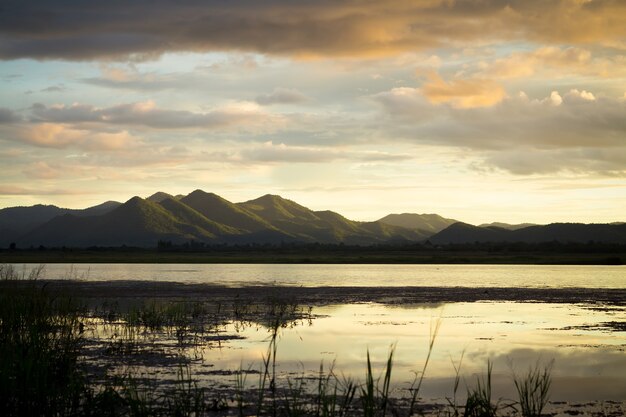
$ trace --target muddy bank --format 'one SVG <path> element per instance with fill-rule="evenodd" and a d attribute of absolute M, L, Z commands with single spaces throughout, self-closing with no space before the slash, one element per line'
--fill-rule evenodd
<path fill-rule="evenodd" d="M 560 288 L 477 288 L 455 287 L 306 287 L 284 286 L 246 286 L 237 288 L 208 284 L 188 284 L 172 282 L 132 281 L 106 281 L 44 280 L 38 281 L 38 285 L 45 286 L 48 290 L 88 298 L 132 298 L 185 299 L 208 299 L 218 302 L 228 302 L 233 301 L 258 303 L 273 300 L 281 300 L 313 306 L 339 304 L 373 302 L 394 305 L 402 305 L 428 303 L 464 302 L 492 301 L 497 302 L 584 303 L 622 306 L 626 304 L 626 289 Z"/>

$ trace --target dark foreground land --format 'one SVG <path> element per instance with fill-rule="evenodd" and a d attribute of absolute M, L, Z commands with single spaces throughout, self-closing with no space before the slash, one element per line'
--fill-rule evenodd
<path fill-rule="evenodd" d="M 319 244 L 305 245 L 269 245 L 202 247 L 183 247 L 171 249 L 153 249 L 122 247 L 114 248 L 90 248 L 86 249 L 52 248 L 6 249 L 0 250 L 0 263 L 288 263 L 361 264 L 365 263 L 380 264 L 549 264 L 572 265 L 626 265 L 626 245 L 616 245 L 595 243 L 581 244 L 567 244 L 549 242 L 541 244 L 486 244 L 452 245 L 437 247 L 422 244 L 410 245 L 366 246 L 324 245 Z"/>

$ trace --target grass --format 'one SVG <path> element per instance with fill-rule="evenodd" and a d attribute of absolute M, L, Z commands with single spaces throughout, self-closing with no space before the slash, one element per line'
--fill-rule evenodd
<path fill-rule="evenodd" d="M 341 417 L 356 416 L 376 417 L 420 415 L 419 396 L 442 320 L 434 321 L 431 328 L 427 354 L 420 372 L 416 374 L 407 398 L 392 397 L 395 345 L 391 346 L 381 373 L 377 375 L 368 350 L 366 356 L 364 382 L 337 376 L 332 363 L 326 370 L 322 361 L 317 376 L 311 378 L 304 373 L 281 381 L 278 367 L 281 330 L 311 320 L 311 310 L 273 298 L 264 305 L 235 304 L 231 306 L 214 305 L 209 302 L 166 302 L 150 300 L 129 305 L 108 301 L 95 308 L 65 294 L 52 293 L 38 279 L 44 268 L 37 268 L 27 273 L 6 265 L 0 265 L 0 406 L 3 416 L 201 416 L 232 412 L 238 415 Z M 210 386 L 194 375 L 191 363 L 200 360 L 207 338 L 218 334 L 220 325 L 235 321 L 239 327 L 259 325 L 268 330 L 267 349 L 262 358 L 257 387 L 247 387 L 247 376 L 253 372 L 252 367 L 235 372 L 232 386 L 220 390 Z M 503 410 L 492 398 L 492 363 L 488 362 L 486 375 L 476 380 L 476 385 L 468 390 L 467 401 L 463 407 L 456 402 L 460 381 L 461 358 L 457 366 L 453 363 L 456 374 L 452 398 L 441 414 L 447 416 L 494 417 Z M 514 373 L 514 382 L 519 397 L 515 404 L 517 412 L 525 417 L 540 417 L 549 397 L 552 364 L 543 367 L 538 363 L 521 376 Z M 165 384 L 159 376 L 142 373 L 147 369 L 165 362 L 177 370 L 172 382 Z M 224 395 L 230 390 L 232 399 Z"/>

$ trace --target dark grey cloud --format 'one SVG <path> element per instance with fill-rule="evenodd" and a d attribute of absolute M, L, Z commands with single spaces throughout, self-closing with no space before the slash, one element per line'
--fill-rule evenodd
<path fill-rule="evenodd" d="M 593 2 L 520 0 L 405 1 L 383 2 L 377 0 L 353 1 L 310 0 L 298 1 L 283 0 L 253 1 L 187 0 L 183 1 L 149 0 L 96 2 L 76 0 L 43 1 L 4 0 L 0 17 L 0 59 L 22 58 L 83 60 L 96 59 L 146 59 L 166 52 L 189 51 L 235 50 L 288 55 L 380 55 L 429 47 L 479 41 L 512 40 L 582 44 L 596 43 L 624 48 L 626 33 L 626 5 L 621 1 L 597 0 Z M 585 30 L 579 30 L 584 21 Z"/>
<path fill-rule="evenodd" d="M 0 108 L 0 124 L 9 123 L 13 123 L 17 122 L 21 120 L 21 116 L 20 116 L 12 110 L 10 109 L 4 108 Z"/>
<path fill-rule="evenodd" d="M 140 102 L 124 104 L 105 108 L 100 108 L 85 104 L 76 104 L 68 106 L 49 106 L 39 103 L 34 104 L 30 109 L 32 122 L 43 123 L 66 123 L 73 124 L 96 123 L 133 126 L 141 126 L 160 129 L 209 128 L 216 128 L 229 126 L 244 122 L 249 123 L 264 120 L 263 114 L 253 110 L 232 108 L 228 109 L 220 109 L 203 113 L 180 110 L 160 109 L 152 102 Z"/>
<path fill-rule="evenodd" d="M 63 84 L 60 84 L 56 85 L 50 86 L 40 90 L 42 92 L 50 93 L 53 92 L 63 92 L 68 90 L 68 88 Z"/>
<path fill-rule="evenodd" d="M 255 100 L 258 104 L 264 105 L 283 104 L 294 104 L 304 102 L 309 99 L 302 93 L 295 89 L 280 88 L 280 87 L 273 90 L 272 93 L 266 94 L 262 94 L 256 97 Z"/>
<path fill-rule="evenodd" d="M 0 76 L 1 79 L 5 81 L 10 82 L 23 76 L 22 74 L 18 74 L 12 73 L 14 74 L 5 74 Z"/>

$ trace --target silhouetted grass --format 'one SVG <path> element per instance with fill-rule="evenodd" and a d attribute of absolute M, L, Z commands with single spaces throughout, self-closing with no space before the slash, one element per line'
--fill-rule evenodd
<path fill-rule="evenodd" d="M 542 411 L 548 402 L 551 383 L 551 371 L 553 364 L 553 360 L 543 367 L 538 362 L 533 366 L 523 375 L 517 375 L 514 371 L 513 376 L 514 382 L 518 395 L 521 412 L 524 417 L 540 417 Z"/>

